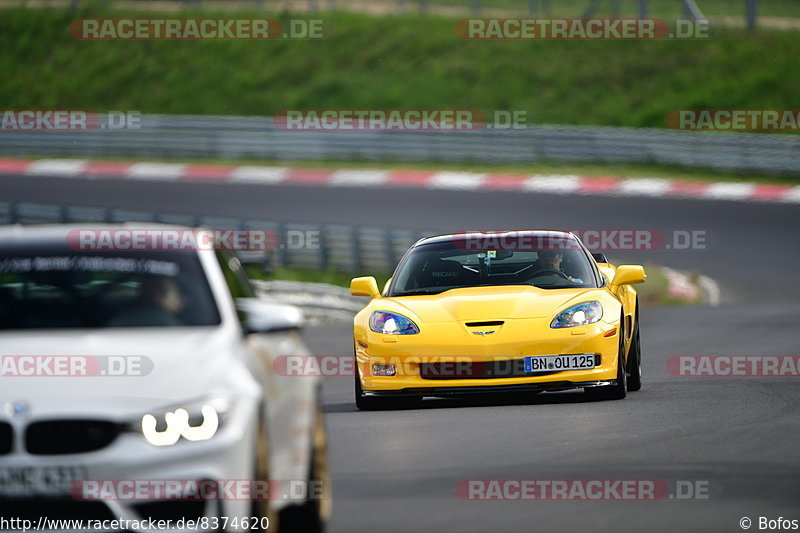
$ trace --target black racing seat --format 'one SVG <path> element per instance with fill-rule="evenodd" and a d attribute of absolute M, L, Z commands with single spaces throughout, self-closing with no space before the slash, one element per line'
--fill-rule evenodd
<path fill-rule="evenodd" d="M 451 260 L 433 259 L 426 264 L 420 274 L 419 283 L 420 288 L 453 286 L 463 284 L 467 274 L 474 274 L 466 269 L 458 262 Z"/>

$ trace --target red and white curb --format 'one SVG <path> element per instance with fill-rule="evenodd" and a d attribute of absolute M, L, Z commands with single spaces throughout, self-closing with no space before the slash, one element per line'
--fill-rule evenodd
<path fill-rule="evenodd" d="M 405 187 L 446 190 L 489 191 L 503 190 L 549 194 L 603 195 L 607 196 L 683 198 L 713 200 L 800 203 L 800 185 L 764 184 L 740 182 L 698 182 L 651 178 L 588 177 L 575 175 L 556 175 L 455 172 L 451 171 L 296 168 L 285 167 L 100 161 L 61 159 L 22 160 L 0 158 L 0 175 L 20 175 L 92 179 L 114 179 L 164 182 L 183 181 L 212 183 L 277 184 L 358 187 Z"/>
<path fill-rule="evenodd" d="M 667 280 L 667 290 L 666 294 L 673 299 L 689 303 L 704 303 L 713 306 L 719 305 L 720 297 L 720 289 L 718 283 L 714 279 L 704 275 L 698 275 L 687 272 L 666 267 L 653 267 L 661 270 L 664 274 Z"/>

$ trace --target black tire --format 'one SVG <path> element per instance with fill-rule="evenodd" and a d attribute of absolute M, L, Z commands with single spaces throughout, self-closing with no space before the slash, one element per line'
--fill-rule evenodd
<path fill-rule="evenodd" d="M 630 351 L 629 350 L 627 369 L 627 391 L 640 391 L 642 384 L 641 379 L 642 375 L 641 364 L 641 350 L 639 328 L 639 318 L 638 303 L 637 301 L 636 312 L 636 318 Z"/>
<path fill-rule="evenodd" d="M 595 387 L 589 387 L 584 389 L 586 395 L 589 399 L 596 400 L 617 400 L 626 398 L 627 384 L 627 371 L 625 366 L 624 353 L 624 335 L 622 330 L 620 330 L 620 340 L 618 348 L 618 356 L 616 384 L 611 386 Z"/>
<path fill-rule="evenodd" d="M 415 408 L 422 402 L 422 397 L 388 397 L 384 398 L 364 396 L 358 373 L 356 370 L 354 389 L 355 402 L 358 409 L 364 411 L 371 411 L 392 409 L 394 410 Z"/>
<path fill-rule="evenodd" d="M 375 410 L 380 410 L 386 407 L 385 402 L 380 398 L 364 396 L 358 372 L 356 370 L 354 391 L 356 407 L 360 410 L 364 410 L 368 411 Z"/>
<path fill-rule="evenodd" d="M 309 491 L 317 484 L 321 489 L 321 493 L 309 498 L 301 505 L 294 505 L 287 507 L 281 511 L 279 519 L 282 533 L 322 533 L 325 529 L 331 514 L 331 485 L 329 473 L 326 437 L 323 421 L 322 409 L 318 400 L 315 415 L 316 419 L 312 431 L 312 451 L 309 470 Z"/>

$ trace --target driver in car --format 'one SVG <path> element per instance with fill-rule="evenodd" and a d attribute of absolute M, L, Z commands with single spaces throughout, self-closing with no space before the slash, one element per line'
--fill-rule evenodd
<path fill-rule="evenodd" d="M 139 303 L 135 306 L 118 316 L 112 321 L 112 325 L 139 326 L 177 326 L 183 323 L 180 317 L 185 308 L 186 303 L 182 292 L 176 281 L 170 277 L 155 276 L 146 278 L 141 285 Z"/>
<path fill-rule="evenodd" d="M 561 267 L 564 257 L 563 251 L 554 251 L 548 250 L 546 251 L 539 251 L 537 260 L 534 264 L 534 276 L 543 271 L 556 271 L 554 273 L 561 273 L 565 278 L 577 283 L 583 283 L 581 279 L 572 277 L 563 271 Z"/>

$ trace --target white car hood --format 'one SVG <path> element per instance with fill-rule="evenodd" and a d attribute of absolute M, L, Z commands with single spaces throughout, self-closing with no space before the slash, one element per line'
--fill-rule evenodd
<path fill-rule="evenodd" d="M 175 403 L 199 399 L 215 391 L 212 387 L 222 382 L 226 371 L 241 369 L 235 351 L 240 349 L 236 332 L 217 327 L 193 327 L 189 328 L 124 328 L 101 330 L 28 330 L 0 332 L 0 356 L 4 359 L 9 356 L 143 356 L 153 364 L 142 364 L 151 369 L 146 375 L 113 377 L 100 375 L 88 377 L 60 376 L 0 376 L 0 407 L 9 411 L 11 402 L 26 402 L 31 419 L 51 416 L 101 416 L 111 419 L 123 419 L 129 416 L 136 417 L 149 410 L 172 407 Z M 10 414 L 0 412 L 0 417 Z"/>

